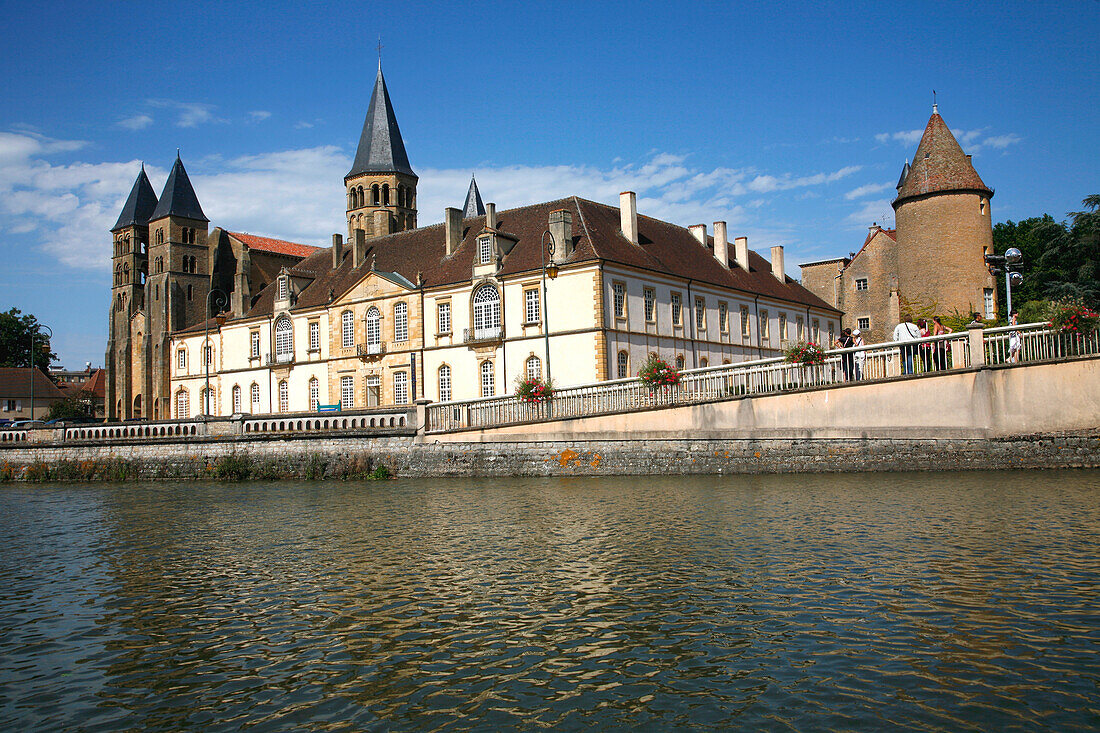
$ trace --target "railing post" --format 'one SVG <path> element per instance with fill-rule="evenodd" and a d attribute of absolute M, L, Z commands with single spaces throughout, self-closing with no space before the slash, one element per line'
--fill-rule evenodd
<path fill-rule="evenodd" d="M 426 431 L 428 427 L 427 420 L 427 407 L 432 401 L 425 398 L 415 399 L 415 410 L 409 412 L 413 412 L 415 416 L 415 426 L 418 437 L 423 435 Z"/>
<path fill-rule="evenodd" d="M 984 366 L 986 362 L 984 335 L 984 325 L 976 320 L 967 325 L 968 330 L 970 358 L 970 366 Z"/>

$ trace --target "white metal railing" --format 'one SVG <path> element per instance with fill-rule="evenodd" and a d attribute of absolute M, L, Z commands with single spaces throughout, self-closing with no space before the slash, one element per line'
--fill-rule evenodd
<path fill-rule="evenodd" d="M 827 351 L 824 365 L 806 366 L 790 363 L 780 357 L 681 371 L 679 385 L 651 389 L 636 378 L 613 380 L 592 384 L 558 389 L 551 400 L 536 404 L 526 403 L 514 395 L 429 405 L 426 412 L 427 432 L 441 432 L 609 414 L 774 393 L 786 390 L 827 386 L 852 381 L 918 377 L 937 372 L 970 367 L 979 360 L 972 359 L 969 330 L 900 343 L 890 342 Z M 1010 332 L 1020 333 L 1019 362 L 1099 353 L 1097 333 L 1071 340 L 1042 322 L 1007 328 L 987 329 L 983 335 L 985 354 L 981 362 L 992 364 L 1008 363 Z"/>

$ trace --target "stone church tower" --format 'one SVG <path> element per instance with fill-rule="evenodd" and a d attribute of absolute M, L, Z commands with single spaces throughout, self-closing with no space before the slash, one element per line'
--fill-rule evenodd
<path fill-rule="evenodd" d="M 418 178 L 411 168 L 380 66 L 352 168 L 346 176 L 348 238 L 353 240 L 355 229 L 363 229 L 368 238 L 416 228 L 416 186 Z"/>
<path fill-rule="evenodd" d="M 983 181 L 934 106 L 911 166 L 903 172 L 894 204 L 897 235 L 897 270 L 901 296 L 906 301 L 923 304 L 941 314 L 957 309 L 962 314 L 974 309 L 989 318 L 996 313 L 996 287 L 982 257 L 992 251 L 991 199 L 994 192 Z"/>

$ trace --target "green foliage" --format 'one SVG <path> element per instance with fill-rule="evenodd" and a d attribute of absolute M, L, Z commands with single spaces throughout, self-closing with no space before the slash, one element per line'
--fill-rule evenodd
<path fill-rule="evenodd" d="M 20 476 L 15 468 L 5 463 L 0 472 L 0 480 L 12 480 L 17 477 L 25 481 L 34 483 L 51 482 L 84 482 L 97 481 L 118 482 L 137 479 L 140 475 L 140 466 L 135 461 L 117 458 L 92 459 L 83 461 L 71 460 L 62 460 L 50 462 L 36 462 L 25 466 Z"/>
<path fill-rule="evenodd" d="M 46 420 L 94 417 L 94 398 L 89 390 L 81 390 L 61 400 L 52 404 L 45 418 Z"/>
<path fill-rule="evenodd" d="M 1047 320 L 1048 315 L 1052 302 L 1047 300 L 1031 300 L 1024 303 L 1017 308 L 1018 312 L 1018 322 L 1021 324 L 1042 322 Z"/>
<path fill-rule="evenodd" d="M 321 480 L 325 478 L 328 462 L 324 456 L 316 454 L 312 454 L 307 457 L 304 469 L 305 478 L 312 480 Z"/>
<path fill-rule="evenodd" d="M 995 225 L 993 229 L 994 254 L 1002 255 L 1010 247 L 1017 247 L 1023 255 L 1021 270 L 1024 276 L 1024 283 L 1013 288 L 1013 303 L 1056 299 L 1062 297 L 1077 297 L 1095 309 L 1100 305 L 1100 195 L 1093 194 L 1083 200 L 1084 211 L 1069 213 L 1070 222 L 1058 222 L 1048 214 L 1015 222 L 1009 221 Z M 1005 303 L 1003 272 L 998 278 L 998 302 Z"/>
<path fill-rule="evenodd" d="M 825 352 L 815 343 L 799 342 L 784 350 L 786 362 L 804 365 L 817 365 L 825 363 Z"/>
<path fill-rule="evenodd" d="M 231 453 L 216 460 L 212 472 L 215 479 L 226 481 L 245 481 L 252 475 L 253 463 L 251 456 L 244 454 Z"/>
<path fill-rule="evenodd" d="M 1100 315 L 1088 308 L 1080 298 L 1066 297 L 1052 303 L 1048 312 L 1048 319 L 1055 329 L 1079 336 L 1089 334 L 1095 331 L 1100 323 Z"/>
<path fill-rule="evenodd" d="M 544 381 L 539 377 L 527 378 L 517 376 L 516 383 L 516 395 L 521 401 L 531 404 L 536 404 L 549 401 L 553 398 L 555 390 L 552 380 L 548 380 Z"/>
<path fill-rule="evenodd" d="M 969 312 L 964 313 L 955 308 L 947 314 L 941 316 L 941 322 L 948 328 L 957 333 L 965 331 L 970 323 L 973 321 L 973 314 Z"/>
<path fill-rule="evenodd" d="M 661 386 L 678 384 L 680 378 L 679 373 L 664 361 L 655 355 L 651 354 L 639 372 L 639 381 L 653 389 Z"/>
<path fill-rule="evenodd" d="M 41 325 L 33 315 L 22 315 L 20 310 L 13 307 L 8 311 L 0 313 L 0 367 L 29 367 L 29 356 L 31 351 L 32 339 L 35 345 L 34 356 L 34 365 L 48 374 L 50 362 L 58 357 L 51 351 L 48 337 L 41 331 Z"/>

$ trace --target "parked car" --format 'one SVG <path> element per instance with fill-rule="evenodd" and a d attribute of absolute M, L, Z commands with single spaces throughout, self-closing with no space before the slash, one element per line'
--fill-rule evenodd
<path fill-rule="evenodd" d="M 19 420 L 12 423 L 10 427 L 14 429 L 19 429 L 40 428 L 45 427 L 45 423 L 40 420 L 31 420 Z"/>
<path fill-rule="evenodd" d="M 0 419 L 0 428 L 10 427 L 13 421 L 7 418 L 3 418 L 5 419 Z"/>

